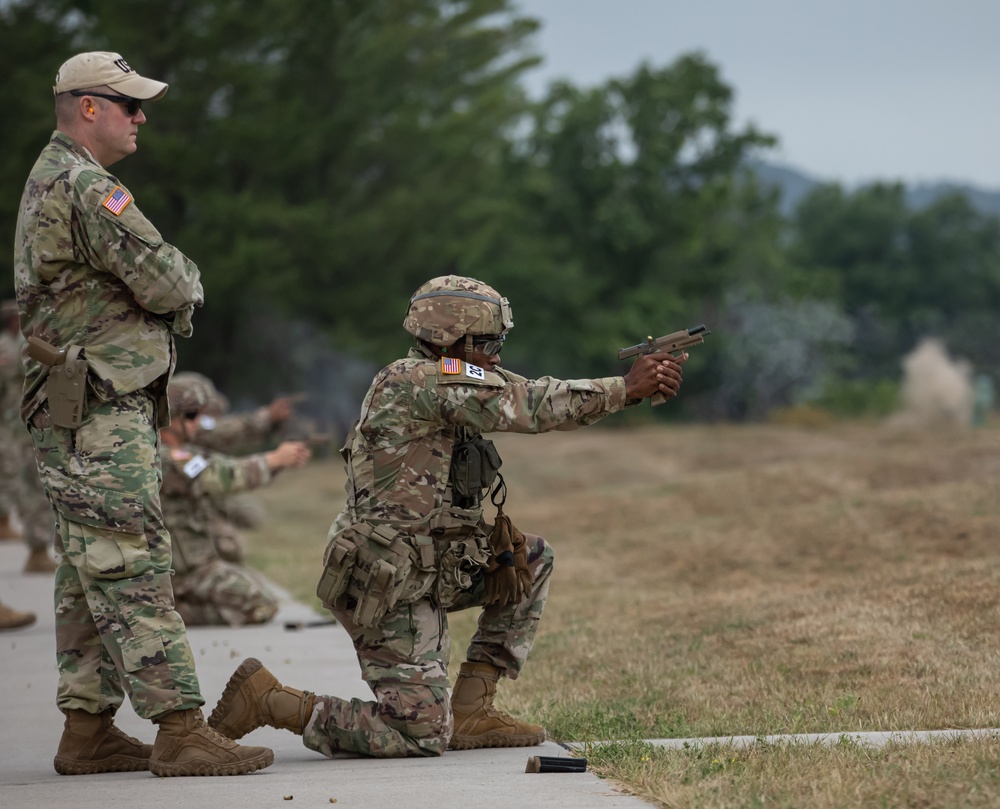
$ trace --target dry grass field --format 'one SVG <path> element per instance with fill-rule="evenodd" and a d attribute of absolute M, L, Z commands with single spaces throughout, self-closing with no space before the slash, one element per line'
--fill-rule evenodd
<path fill-rule="evenodd" d="M 817 732 L 1000 727 L 1000 428 L 895 430 L 879 425 L 837 425 L 824 427 L 702 425 L 589 430 L 540 436 L 495 436 L 509 488 L 507 511 L 522 529 L 545 536 L 556 548 L 556 573 L 533 655 L 521 679 L 500 689 L 504 706 L 544 724 L 552 738 L 563 741 L 621 740 L 620 744 L 589 749 L 592 769 L 661 806 L 987 806 L 1000 804 L 1000 741 L 957 742 L 868 750 L 847 742 L 827 748 L 758 744 L 742 751 L 724 747 L 668 751 L 645 746 L 642 739 Z M 337 456 L 281 478 L 260 496 L 270 514 L 264 531 L 249 536 L 252 562 L 304 599 L 311 600 L 328 525 L 342 504 L 343 474 Z M 456 658 L 461 655 L 475 616 L 453 618 Z"/>

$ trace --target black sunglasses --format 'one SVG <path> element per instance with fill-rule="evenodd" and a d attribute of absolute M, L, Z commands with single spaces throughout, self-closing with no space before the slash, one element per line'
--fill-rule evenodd
<path fill-rule="evenodd" d="M 477 338 L 473 337 L 473 345 L 482 352 L 485 356 L 493 356 L 498 355 L 501 351 L 506 338 L 505 334 L 497 337 Z"/>
<path fill-rule="evenodd" d="M 111 101 L 125 105 L 128 115 L 135 116 L 141 109 L 142 100 L 126 96 L 106 94 L 81 90 L 70 90 L 70 94 L 77 97 L 88 96 L 100 97 Z"/>

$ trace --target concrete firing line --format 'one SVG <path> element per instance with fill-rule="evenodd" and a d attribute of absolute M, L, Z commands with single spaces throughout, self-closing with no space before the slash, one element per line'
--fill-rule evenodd
<path fill-rule="evenodd" d="M 693 749 L 715 745 L 745 748 L 758 743 L 776 745 L 788 744 L 821 745 L 853 744 L 866 747 L 881 748 L 891 743 L 900 744 L 911 744 L 968 739 L 991 739 L 1000 737 L 1000 728 L 984 729 L 957 729 L 910 731 L 866 732 L 842 732 L 799 734 L 784 734 L 761 736 L 728 736 L 668 739 L 652 739 L 642 740 L 654 747 L 668 749 Z M 575 752 L 581 752 L 590 748 L 624 743 L 620 741 L 583 742 L 559 743 L 564 747 Z"/>

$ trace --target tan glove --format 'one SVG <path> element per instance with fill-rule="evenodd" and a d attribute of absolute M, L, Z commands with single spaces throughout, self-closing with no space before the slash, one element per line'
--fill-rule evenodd
<path fill-rule="evenodd" d="M 484 604 L 502 606 L 519 603 L 530 588 L 531 576 L 527 566 L 527 554 L 526 541 L 523 534 L 504 513 L 501 504 L 489 539 L 492 553 L 484 581 L 485 593 Z"/>
<path fill-rule="evenodd" d="M 527 563 L 528 550 L 525 535 L 511 523 L 513 534 L 512 540 L 515 569 L 521 594 L 518 601 L 530 591 L 532 584 L 532 576 Z"/>

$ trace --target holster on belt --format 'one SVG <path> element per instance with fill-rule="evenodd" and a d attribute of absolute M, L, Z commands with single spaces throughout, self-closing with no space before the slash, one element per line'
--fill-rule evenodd
<path fill-rule="evenodd" d="M 27 339 L 27 354 L 33 359 L 47 366 L 49 371 L 46 383 L 46 391 L 50 418 L 53 425 L 76 430 L 81 426 L 85 412 L 87 389 L 87 362 L 81 355 L 83 347 L 74 345 L 59 349 L 34 335 Z"/>

